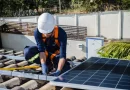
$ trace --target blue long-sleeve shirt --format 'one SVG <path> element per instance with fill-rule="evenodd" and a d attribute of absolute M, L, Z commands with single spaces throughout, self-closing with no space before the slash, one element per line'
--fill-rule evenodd
<path fill-rule="evenodd" d="M 58 35 L 58 40 L 60 44 L 60 55 L 59 53 L 60 57 L 61 58 L 66 58 L 66 50 L 67 40 L 67 36 L 65 31 L 60 27 L 58 27 L 59 32 Z M 42 39 L 42 33 L 39 32 L 37 27 L 35 31 L 34 30 L 34 35 L 37 45 L 39 52 L 44 52 L 45 50 L 45 44 Z"/>

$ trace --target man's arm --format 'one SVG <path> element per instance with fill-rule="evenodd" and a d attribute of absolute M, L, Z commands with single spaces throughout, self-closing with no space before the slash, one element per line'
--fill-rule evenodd
<path fill-rule="evenodd" d="M 42 40 L 42 35 L 38 30 L 37 28 L 34 32 L 34 36 L 37 44 L 38 49 L 40 53 L 39 52 L 40 58 L 40 60 L 42 63 L 46 61 L 46 57 L 44 52 L 45 52 L 44 46 L 45 46 L 43 41 Z"/>
<path fill-rule="evenodd" d="M 40 54 L 40 58 L 41 64 L 46 63 L 46 56 L 44 52 L 40 52 L 39 56 Z"/>
<path fill-rule="evenodd" d="M 60 58 L 58 65 L 58 69 L 57 70 L 61 71 L 65 63 L 65 58 Z"/>
<path fill-rule="evenodd" d="M 59 29 L 59 36 L 60 48 L 60 57 L 58 65 L 58 70 L 61 71 L 65 63 L 66 59 L 66 50 L 67 40 L 67 36 L 65 31 L 63 30 L 60 31 Z M 62 28 L 58 28 L 60 29 Z"/>
<path fill-rule="evenodd" d="M 42 72 L 43 74 L 47 74 L 47 70 L 46 61 L 46 56 L 44 52 L 45 52 L 44 45 L 45 47 L 43 40 L 42 42 L 42 37 L 41 32 L 40 34 L 37 28 L 34 32 L 34 36 L 36 41 L 39 52 L 39 55 L 42 67 Z"/>
<path fill-rule="evenodd" d="M 42 68 L 42 72 L 45 76 L 46 74 L 47 76 L 48 68 L 46 64 L 46 56 L 44 52 L 40 52 L 39 54 L 40 58 L 40 60 Z"/>
<path fill-rule="evenodd" d="M 63 29 L 59 28 L 59 35 L 58 39 L 60 43 L 60 56 L 58 66 L 57 71 L 51 74 L 51 75 L 56 76 L 58 76 L 61 72 L 63 68 L 66 61 L 66 49 L 67 41 L 67 37 L 66 33 Z"/>

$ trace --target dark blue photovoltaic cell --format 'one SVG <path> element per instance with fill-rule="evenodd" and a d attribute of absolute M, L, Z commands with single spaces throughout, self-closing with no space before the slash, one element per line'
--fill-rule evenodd
<path fill-rule="evenodd" d="M 73 77 L 77 75 L 76 73 L 68 73 L 65 75 Z"/>
<path fill-rule="evenodd" d="M 126 66 L 129 62 L 130 61 L 123 60 L 121 61 L 120 61 L 118 65 L 121 66 Z"/>
<path fill-rule="evenodd" d="M 130 90 L 130 61 L 126 60 L 121 60 L 113 59 L 101 58 L 93 57 L 89 59 L 80 65 L 73 69 L 67 73 L 54 80 L 54 81 L 59 82 L 69 83 L 71 84 L 86 85 L 95 86 L 111 88 L 124 89 Z"/>
<path fill-rule="evenodd" d="M 101 76 L 94 74 L 96 75 L 94 75 L 90 78 L 97 78 L 103 80 L 106 76 L 103 75 Z"/>
<path fill-rule="evenodd" d="M 79 80 L 75 79 L 77 80 L 71 80 L 69 83 L 81 84 L 84 83 L 84 80 Z"/>
<path fill-rule="evenodd" d="M 130 82 L 130 81 L 129 77 L 128 79 L 121 78 L 121 81 L 119 82 Z"/>
<path fill-rule="evenodd" d="M 62 78 L 66 79 L 70 79 L 69 80 L 73 78 L 73 76 L 63 75 Z"/>
<path fill-rule="evenodd" d="M 89 62 L 95 62 L 101 58 L 93 57 L 91 57 L 91 58 L 86 61 Z"/>
<path fill-rule="evenodd" d="M 100 82 L 87 82 L 83 85 L 90 85 L 95 86 L 99 86 Z"/>
<path fill-rule="evenodd" d="M 122 77 L 122 79 L 129 79 L 130 77 L 130 76 L 126 74 L 125 76 L 125 73 Z"/>
<path fill-rule="evenodd" d="M 58 78 L 53 81 L 60 82 L 68 82 L 69 80 L 70 79 Z"/>
<path fill-rule="evenodd" d="M 116 66 L 112 71 L 112 73 L 123 74 L 125 69 L 127 66 Z"/>
<path fill-rule="evenodd" d="M 130 85 L 118 85 L 117 88 L 125 89 L 126 90 L 130 90 Z"/>
<path fill-rule="evenodd" d="M 124 74 L 125 74 L 130 76 L 130 67 L 129 67 L 125 70 Z"/>
<path fill-rule="evenodd" d="M 125 82 L 121 81 L 120 80 L 119 85 L 130 85 L 130 82 Z"/>
<path fill-rule="evenodd" d="M 103 80 L 99 78 L 92 78 L 87 81 L 89 82 L 102 82 Z"/>
<path fill-rule="evenodd" d="M 106 77 L 112 77 L 121 78 L 121 74 L 115 74 L 111 73 Z"/>
<path fill-rule="evenodd" d="M 105 72 L 105 73 L 97 72 L 96 75 L 101 76 L 105 76 L 109 73 Z"/>
<path fill-rule="evenodd" d="M 92 76 L 78 76 L 74 78 L 77 80 L 83 80 L 83 81 L 88 79 Z"/>
<path fill-rule="evenodd" d="M 119 82 L 115 80 L 110 80 L 106 79 L 103 81 L 103 83 L 114 84 Z"/>
<path fill-rule="evenodd" d="M 108 80 L 112 80 L 119 81 L 120 78 L 118 77 L 109 77 L 105 78 Z"/>
<path fill-rule="evenodd" d="M 103 64 L 107 62 L 108 61 L 110 60 L 108 59 L 106 59 L 104 58 L 99 60 L 95 63 L 99 63 Z"/>
<path fill-rule="evenodd" d="M 111 65 L 115 65 L 120 61 L 118 60 L 112 59 L 106 64 Z"/>
<path fill-rule="evenodd" d="M 103 83 L 99 86 L 106 87 L 115 88 L 116 84 L 113 84 Z"/>

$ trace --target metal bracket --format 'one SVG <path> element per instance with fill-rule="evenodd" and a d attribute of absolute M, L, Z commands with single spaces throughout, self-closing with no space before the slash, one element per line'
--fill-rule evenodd
<path fill-rule="evenodd" d="M 0 75 L 7 75 L 11 76 L 12 71 L 10 71 L 0 70 Z"/>
<path fill-rule="evenodd" d="M 25 60 L 25 57 L 17 56 L 5 55 L 0 55 L 5 57 L 7 57 L 5 58 L 12 59 L 21 60 Z"/>
<path fill-rule="evenodd" d="M 53 76 L 49 76 L 43 75 L 39 75 L 39 80 L 42 80 L 51 81 L 53 80 L 57 77 Z"/>
<path fill-rule="evenodd" d="M 34 79 L 38 79 L 38 75 L 36 74 L 27 73 L 21 72 L 12 72 L 12 76 L 24 77 Z"/>

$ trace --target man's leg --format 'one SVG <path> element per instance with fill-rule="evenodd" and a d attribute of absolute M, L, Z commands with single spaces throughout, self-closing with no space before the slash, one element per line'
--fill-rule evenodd
<path fill-rule="evenodd" d="M 35 56 L 35 55 L 39 53 L 37 46 L 26 46 L 24 49 L 24 51 L 25 59 L 28 60 Z M 41 64 L 40 61 L 39 55 L 33 62 L 34 63 Z"/>

